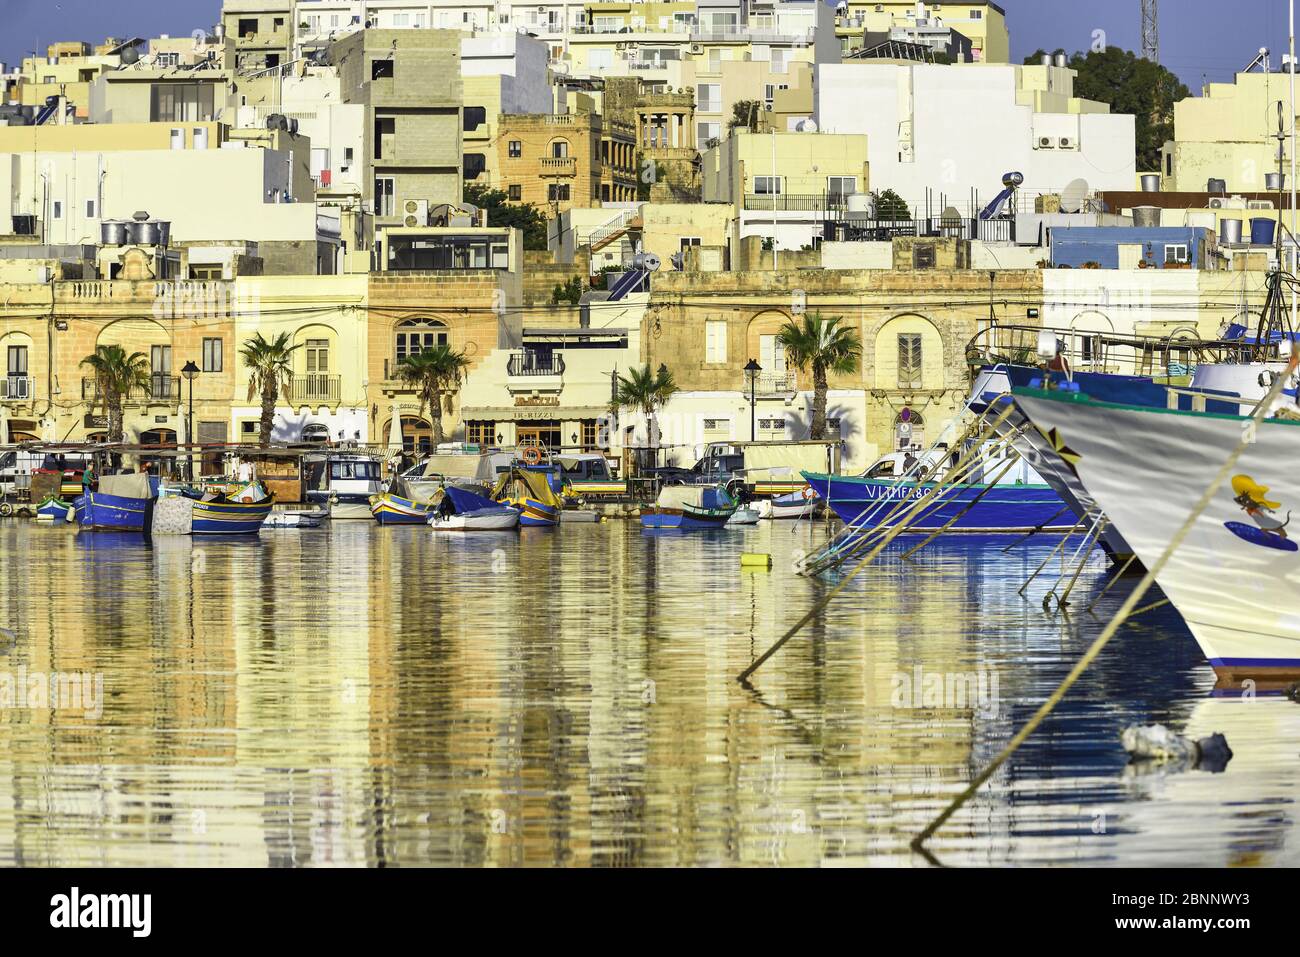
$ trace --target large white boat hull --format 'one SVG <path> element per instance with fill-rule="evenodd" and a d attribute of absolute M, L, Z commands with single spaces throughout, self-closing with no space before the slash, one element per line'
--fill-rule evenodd
<path fill-rule="evenodd" d="M 1265 420 L 1224 483 L 1156 580 L 1183 617 L 1219 677 L 1235 683 L 1245 678 L 1283 678 L 1300 674 L 1300 526 L 1286 528 L 1292 508 L 1300 514 L 1300 422 Z M 1017 393 L 1016 400 L 1067 462 L 1072 462 L 1083 484 L 1148 568 L 1156 562 L 1251 424 L 1243 417 L 1132 407 Z M 1275 507 L 1253 505 L 1251 489 L 1256 498 Z"/>

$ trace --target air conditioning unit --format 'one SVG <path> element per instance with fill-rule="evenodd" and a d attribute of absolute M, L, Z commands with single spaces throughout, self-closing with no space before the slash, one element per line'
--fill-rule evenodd
<path fill-rule="evenodd" d="M 690 53 L 697 55 L 703 53 L 703 45 L 698 43 L 692 43 L 690 46 Z"/>
<path fill-rule="evenodd" d="M 1208 208 L 1215 210 L 1223 209 L 1227 208 L 1223 197 L 1210 197 L 1208 201 Z"/>
<path fill-rule="evenodd" d="M 1064 149 L 1074 149 L 1078 146 L 1076 140 L 1072 137 L 1065 136 L 1059 138 L 1059 148 Z"/>
<path fill-rule="evenodd" d="M 1247 209 L 1254 210 L 1270 210 L 1274 209 L 1274 203 L 1270 200 L 1251 200 L 1247 202 Z"/>
<path fill-rule="evenodd" d="M 429 200 L 406 200 L 403 205 L 403 211 L 404 219 L 402 224 L 406 227 L 421 227 L 429 225 Z"/>
<path fill-rule="evenodd" d="M 1050 149 L 1055 148 L 1056 144 L 1055 138 L 1046 136 L 1041 136 L 1037 138 L 1037 149 Z"/>

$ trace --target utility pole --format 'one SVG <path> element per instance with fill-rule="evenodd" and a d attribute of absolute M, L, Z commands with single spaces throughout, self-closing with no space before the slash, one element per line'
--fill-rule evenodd
<path fill-rule="evenodd" d="M 1142 56 L 1153 63 L 1159 63 L 1158 10 L 1158 0 L 1141 0 L 1142 26 Z"/>

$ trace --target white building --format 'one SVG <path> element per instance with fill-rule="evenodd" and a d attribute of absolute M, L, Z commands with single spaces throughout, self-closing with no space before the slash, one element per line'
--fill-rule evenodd
<path fill-rule="evenodd" d="M 1072 96 L 1074 71 L 1058 67 L 979 64 L 950 65 L 848 62 L 818 66 L 815 87 L 815 119 L 821 131 L 868 134 L 872 191 L 893 190 L 909 203 L 915 215 L 928 209 L 936 216 L 949 204 L 971 217 L 1001 190 L 1003 173 L 1017 170 L 1025 175 L 1019 201 L 1032 211 L 1034 196 L 1059 192 L 1074 179 L 1085 179 L 1094 190 L 1132 190 L 1136 175 L 1134 117 L 1108 113 L 1108 106 Z"/>

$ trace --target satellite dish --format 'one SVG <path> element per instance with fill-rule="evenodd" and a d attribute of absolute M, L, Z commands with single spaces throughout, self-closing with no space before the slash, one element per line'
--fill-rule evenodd
<path fill-rule="evenodd" d="M 1082 178 L 1074 180 L 1067 185 L 1061 194 L 1060 205 L 1062 212 L 1069 213 L 1082 212 L 1090 190 L 1088 182 Z"/>
<path fill-rule="evenodd" d="M 798 130 L 805 132 L 818 132 L 818 125 L 812 118 L 802 121 L 798 126 Z"/>

